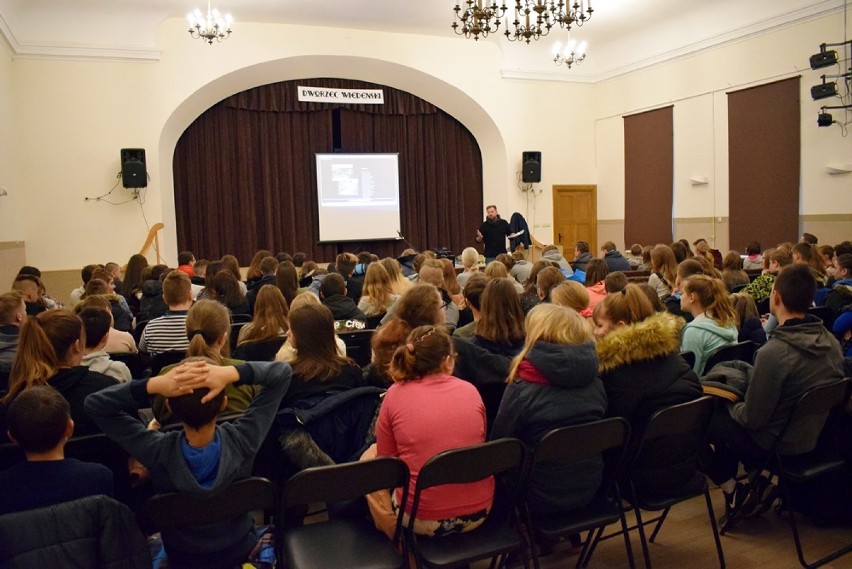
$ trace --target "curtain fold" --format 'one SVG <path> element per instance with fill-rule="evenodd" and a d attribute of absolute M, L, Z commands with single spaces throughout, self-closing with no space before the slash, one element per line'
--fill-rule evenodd
<path fill-rule="evenodd" d="M 451 116 L 411 94 L 366 82 L 336 79 L 305 79 L 266 85 L 228 97 L 201 115 L 181 136 L 173 157 L 178 249 L 194 251 L 196 257 L 214 259 L 231 252 L 245 265 L 258 249 L 302 251 L 318 261 L 331 261 L 339 251 L 369 251 L 382 256 L 398 256 L 407 245 L 399 241 L 348 242 L 337 244 L 318 244 L 315 154 L 331 152 L 399 152 L 401 232 L 419 250 L 445 245 L 457 254 L 472 241 L 472 235 L 482 216 L 482 162 L 479 146 L 470 132 Z M 324 87 L 384 89 L 385 105 L 329 105 L 297 101 L 296 85 Z M 334 149 L 335 126 L 340 134 L 339 149 Z"/>

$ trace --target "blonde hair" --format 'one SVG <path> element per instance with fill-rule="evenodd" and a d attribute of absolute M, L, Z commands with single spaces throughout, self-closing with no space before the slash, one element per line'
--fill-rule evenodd
<path fill-rule="evenodd" d="M 747 320 L 751 318 L 759 318 L 759 315 L 756 303 L 752 297 L 746 293 L 742 292 L 730 294 L 731 303 L 737 315 L 738 321 L 738 326 L 740 326 Z"/>
<path fill-rule="evenodd" d="M 504 278 L 508 277 L 508 271 L 506 267 L 502 262 L 494 260 L 486 266 L 485 271 L 485 275 L 491 278 Z"/>
<path fill-rule="evenodd" d="M 306 291 L 296 296 L 296 297 L 292 302 L 290 306 L 290 311 L 291 313 L 298 308 L 305 306 L 321 304 L 319 297 L 314 293 L 310 291 Z"/>
<path fill-rule="evenodd" d="M 507 383 L 512 381 L 516 376 L 519 365 L 537 342 L 546 342 L 567 345 L 581 344 L 591 340 L 592 336 L 590 329 L 576 311 L 570 308 L 549 304 L 541 304 L 536 306 L 530 311 L 525 320 L 526 338 L 523 348 L 519 354 L 513 359 L 507 379 Z"/>
<path fill-rule="evenodd" d="M 370 263 L 367 268 L 362 293 L 362 298 L 366 298 L 374 303 L 379 309 L 383 310 L 393 292 L 392 282 L 390 276 L 384 266 L 379 263 Z"/>
<path fill-rule="evenodd" d="M 389 276 L 394 294 L 402 295 L 406 291 L 412 286 L 412 282 L 403 275 L 399 263 L 395 258 L 387 257 L 380 260 L 379 262 L 386 270 Z"/>
<path fill-rule="evenodd" d="M 684 292 L 688 294 L 695 294 L 698 302 L 707 314 L 711 318 L 720 326 L 724 327 L 732 324 L 737 325 L 737 314 L 734 309 L 727 290 L 722 280 L 703 275 L 695 275 L 684 280 Z"/>
<path fill-rule="evenodd" d="M 656 313 L 652 303 L 638 285 L 631 283 L 621 291 L 606 296 L 596 307 L 594 317 L 599 318 L 603 316 L 613 323 L 622 322 L 629 324 L 641 321 Z"/>
<path fill-rule="evenodd" d="M 480 259 L 480 254 L 475 248 L 471 247 L 467 247 L 462 251 L 461 258 L 462 263 L 466 270 L 471 269 L 478 270 L 478 266 Z"/>
<path fill-rule="evenodd" d="M 579 312 L 589 307 L 590 297 L 588 291 L 585 286 L 575 281 L 565 281 L 552 289 L 550 295 L 551 303 L 560 306 L 571 308 Z"/>
<path fill-rule="evenodd" d="M 204 357 L 221 366 L 224 358 L 229 356 L 229 344 L 227 340 L 219 351 L 212 347 L 222 335 L 230 332 L 231 328 L 230 313 L 224 305 L 211 299 L 204 299 L 196 302 L 189 310 L 186 319 L 186 327 L 189 343 L 187 350 L 187 357 Z"/>
<path fill-rule="evenodd" d="M 278 338 L 282 330 L 286 332 L 289 328 L 288 319 L 289 310 L 286 299 L 280 289 L 274 285 L 268 284 L 261 287 L 258 292 L 255 303 L 253 319 L 251 325 L 240 340 L 239 345 Z"/>

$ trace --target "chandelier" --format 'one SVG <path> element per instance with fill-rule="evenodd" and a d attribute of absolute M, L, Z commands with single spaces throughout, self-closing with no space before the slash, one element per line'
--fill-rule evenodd
<path fill-rule="evenodd" d="M 210 0 L 208 2 L 206 17 L 198 8 L 187 16 L 189 24 L 189 32 L 193 38 L 202 39 L 212 45 L 214 38 L 217 42 L 228 38 L 232 31 L 231 26 L 233 19 L 230 14 L 223 17 L 217 9 L 211 9 Z"/>
<path fill-rule="evenodd" d="M 570 40 L 566 45 L 564 51 L 561 48 L 560 43 L 556 43 L 553 50 L 555 56 L 553 60 L 557 65 L 565 64 L 569 70 L 573 65 L 581 63 L 586 57 L 586 50 L 587 46 L 586 42 L 581 42 L 578 46 L 576 40 Z"/>
<path fill-rule="evenodd" d="M 463 9 L 458 2 L 454 7 L 455 20 L 451 26 L 457 35 L 463 35 L 467 38 L 473 37 L 475 41 L 482 37 L 486 37 L 492 32 L 498 30 L 501 19 L 507 10 L 505 0 L 499 6 L 496 0 L 465 0 Z"/>
<path fill-rule="evenodd" d="M 558 2 L 552 1 L 550 6 L 551 16 L 560 27 L 570 31 L 572 25 L 580 27 L 591 18 L 594 11 L 591 5 L 591 0 L 574 0 L 572 5 L 570 1 L 558 0 Z"/>
<path fill-rule="evenodd" d="M 514 9 L 515 17 L 513 24 L 514 30 L 508 30 L 508 21 L 505 34 L 509 41 L 522 41 L 529 44 L 531 40 L 537 40 L 549 33 L 554 24 L 551 12 L 553 3 L 542 0 L 516 0 Z"/>

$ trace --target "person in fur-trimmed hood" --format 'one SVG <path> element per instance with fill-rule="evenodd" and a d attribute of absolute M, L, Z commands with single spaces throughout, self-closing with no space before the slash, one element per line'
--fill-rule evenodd
<path fill-rule="evenodd" d="M 596 351 L 599 362 L 599 372 L 608 398 L 607 417 L 624 417 L 631 423 L 631 445 L 634 449 L 650 417 L 657 411 L 669 406 L 694 400 L 702 396 L 702 389 L 697 377 L 687 362 L 679 355 L 680 333 L 684 325 L 683 319 L 666 312 L 656 313 L 648 299 L 637 285 L 631 283 L 622 292 L 610 294 L 596 307 L 593 317 L 595 325 Z M 633 481 L 647 492 L 670 492 L 690 480 L 694 470 L 687 465 L 683 472 L 659 472 L 649 469 L 637 473 Z"/>

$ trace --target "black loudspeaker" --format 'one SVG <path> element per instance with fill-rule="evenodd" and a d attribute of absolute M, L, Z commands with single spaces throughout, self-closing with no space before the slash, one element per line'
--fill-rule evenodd
<path fill-rule="evenodd" d="M 522 170 L 522 181 L 525 183 L 537 183 L 541 182 L 541 152 L 537 151 L 524 151 L 522 155 L 522 161 L 523 165 Z"/>
<path fill-rule="evenodd" d="M 145 153 L 145 149 L 138 149 L 126 148 L 121 150 L 121 171 L 122 183 L 125 188 L 143 188 L 147 187 L 147 177 Z"/>

